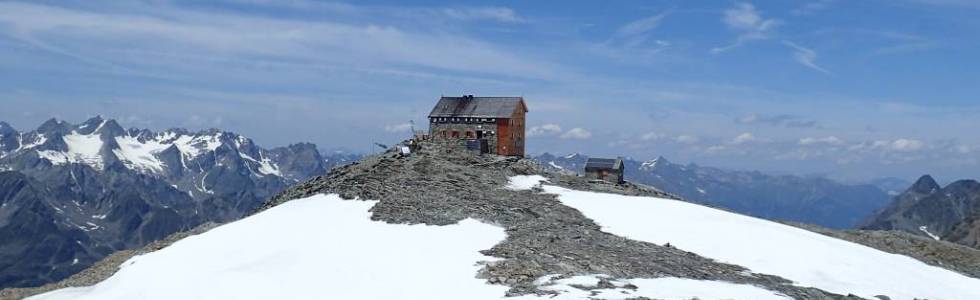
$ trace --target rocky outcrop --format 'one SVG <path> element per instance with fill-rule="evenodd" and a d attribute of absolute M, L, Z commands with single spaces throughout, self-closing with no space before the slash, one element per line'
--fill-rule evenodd
<path fill-rule="evenodd" d="M 318 177 L 289 189 L 265 205 L 264 209 L 287 201 L 320 193 L 336 193 L 347 199 L 370 199 L 379 201 L 372 209 L 372 219 L 389 223 L 442 225 L 453 224 L 467 218 L 473 218 L 504 227 L 508 236 L 506 240 L 482 253 L 503 259 L 485 266 L 480 275 L 490 283 L 511 286 L 510 295 L 543 292 L 536 289 L 533 279 L 550 274 L 605 274 L 620 278 L 667 276 L 708 280 L 718 280 L 762 286 L 799 299 L 851 299 L 815 289 L 795 287 L 788 280 L 764 274 L 754 274 L 739 266 L 721 263 L 673 247 L 631 240 L 601 231 L 599 226 L 576 210 L 561 204 L 555 196 L 534 191 L 517 191 L 504 188 L 510 176 L 522 174 L 542 174 L 554 184 L 576 189 L 660 197 L 674 197 L 656 189 L 630 184 L 618 185 L 592 181 L 579 177 L 547 172 L 535 163 L 524 159 L 474 155 L 451 144 L 424 143 L 418 151 L 406 157 L 393 151 L 364 159 L 356 163 L 335 169 L 326 176 Z"/>
<path fill-rule="evenodd" d="M 871 230 L 897 230 L 917 235 L 961 244 L 973 247 L 980 247 L 977 241 L 980 234 L 980 182 L 973 180 L 959 180 L 942 188 L 930 175 L 925 175 L 903 193 L 895 198 L 894 202 L 867 220 L 861 228 Z"/>
<path fill-rule="evenodd" d="M 840 239 L 860 244 L 886 252 L 908 256 L 934 266 L 949 269 L 974 278 L 980 278 L 980 250 L 954 243 L 942 241 L 937 241 L 931 238 L 900 231 L 888 230 L 835 230 L 812 225 L 797 223 L 788 223 L 788 224 Z"/>

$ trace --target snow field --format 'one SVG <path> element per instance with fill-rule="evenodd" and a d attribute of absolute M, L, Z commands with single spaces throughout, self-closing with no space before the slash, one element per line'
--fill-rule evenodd
<path fill-rule="evenodd" d="M 931 266 L 906 256 L 893 254 L 786 225 L 719 210 L 681 201 L 647 197 L 636 197 L 571 190 L 554 186 L 542 185 L 546 193 L 557 194 L 561 203 L 575 208 L 601 225 L 604 231 L 633 239 L 659 244 L 669 243 L 681 249 L 723 262 L 744 266 L 753 272 L 775 275 L 794 281 L 796 285 L 816 288 L 845 295 L 851 293 L 870 299 L 877 295 L 886 295 L 896 300 L 922 298 L 939 300 L 980 299 L 980 281 L 945 269 Z M 511 186 L 528 188 L 544 178 L 530 176 L 511 177 Z"/>
<path fill-rule="evenodd" d="M 492 285 L 474 277 L 481 267 L 477 262 L 494 260 L 477 252 L 491 247 L 506 237 L 501 228 L 471 220 L 447 226 L 402 225 L 370 221 L 368 209 L 376 202 L 366 201 L 345 201 L 334 195 L 320 195 L 288 202 L 248 218 L 233 222 L 196 236 L 189 237 L 161 250 L 129 259 L 112 278 L 90 287 L 62 289 L 30 299 L 500 299 L 508 287 Z"/>

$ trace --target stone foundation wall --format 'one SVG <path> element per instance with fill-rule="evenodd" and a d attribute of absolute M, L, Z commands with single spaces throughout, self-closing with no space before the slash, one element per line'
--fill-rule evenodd
<path fill-rule="evenodd" d="M 452 139 L 450 134 L 453 130 L 459 132 L 459 137 L 456 139 L 466 139 L 466 132 L 468 131 L 473 132 L 473 139 L 477 136 L 476 131 L 493 132 L 493 133 L 489 135 L 485 133 L 483 138 L 487 140 L 489 148 L 491 153 L 496 153 L 498 141 L 497 136 L 497 126 L 493 123 L 430 123 L 430 136 L 435 139 L 439 139 L 443 138 L 441 132 L 446 130 L 448 138 Z"/>

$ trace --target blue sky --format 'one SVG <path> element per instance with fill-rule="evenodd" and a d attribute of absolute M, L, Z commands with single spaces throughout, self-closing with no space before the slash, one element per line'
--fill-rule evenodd
<path fill-rule="evenodd" d="M 367 152 L 372 141 L 391 142 L 406 136 L 409 119 L 421 124 L 439 95 L 523 95 L 529 104 L 529 151 L 653 158 L 661 154 L 674 161 L 791 174 L 822 174 L 850 181 L 889 176 L 911 179 L 927 172 L 946 180 L 976 176 L 980 160 L 980 120 L 980 2 L 965 0 L 602 1 L 500 1 L 496 2 L 394 1 L 333 2 L 304 0 L 155 1 L 0 1 L 0 118 L 20 129 L 32 129 L 50 116 L 78 122 L 97 113 L 120 120 L 124 126 L 152 128 L 185 127 L 193 129 L 216 127 L 247 134 L 268 147 L 309 140 L 325 148 Z"/>

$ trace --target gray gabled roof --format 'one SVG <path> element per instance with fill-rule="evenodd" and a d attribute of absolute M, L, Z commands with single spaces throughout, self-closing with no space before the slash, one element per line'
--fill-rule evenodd
<path fill-rule="evenodd" d="M 428 116 L 431 117 L 481 117 L 504 118 L 510 118 L 515 110 L 520 106 L 526 111 L 526 106 L 522 97 L 441 97 L 439 101 Z"/>
<path fill-rule="evenodd" d="M 623 163 L 622 159 L 616 158 L 617 159 L 597 158 L 589 158 L 586 163 L 585 167 L 586 171 L 597 170 L 607 170 L 620 169 L 623 167 Z"/>

